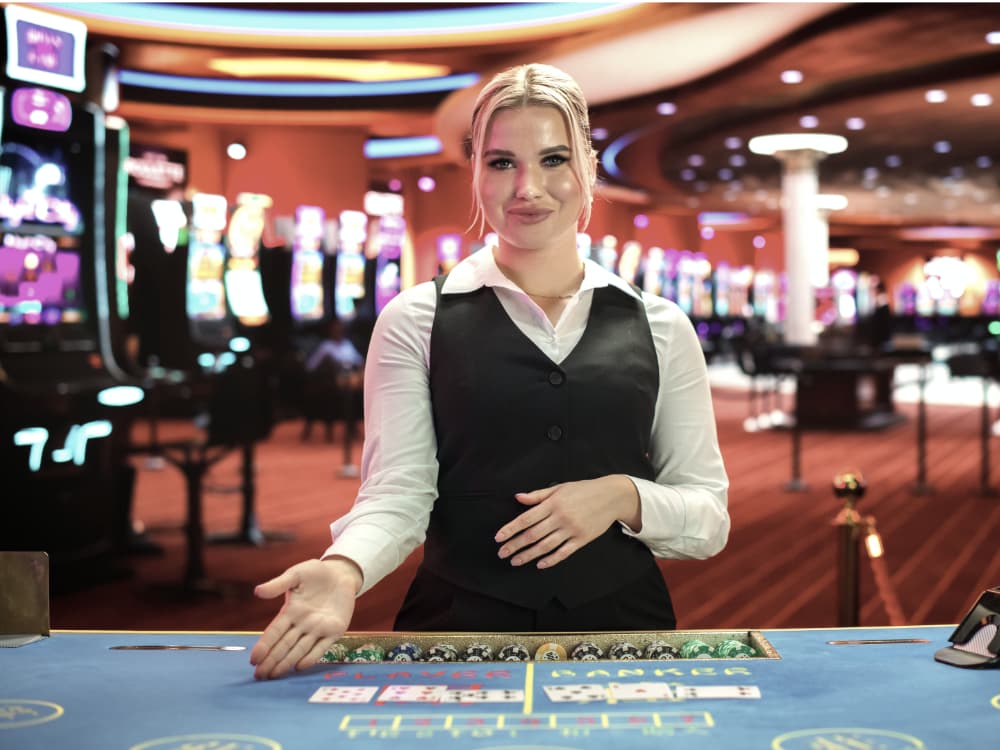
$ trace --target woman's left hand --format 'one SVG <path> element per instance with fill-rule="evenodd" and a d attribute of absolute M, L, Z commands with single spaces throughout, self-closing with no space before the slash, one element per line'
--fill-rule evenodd
<path fill-rule="evenodd" d="M 610 475 L 596 479 L 563 483 L 539 490 L 514 495 L 520 503 L 531 507 L 498 531 L 494 539 L 501 544 L 498 554 L 501 559 L 510 558 L 512 565 L 519 566 L 536 560 L 539 568 L 552 567 L 605 532 L 615 521 L 623 521 L 636 532 L 642 526 L 638 493 L 633 483 L 625 475 Z"/>

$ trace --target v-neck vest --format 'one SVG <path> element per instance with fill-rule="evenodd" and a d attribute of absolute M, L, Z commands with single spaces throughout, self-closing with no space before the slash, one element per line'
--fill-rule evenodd
<path fill-rule="evenodd" d="M 423 565 L 436 575 L 457 585 L 525 607 L 540 607 L 555 598 L 570 608 L 608 594 L 642 574 L 660 575 L 649 549 L 614 523 L 605 533 L 552 568 L 539 570 L 533 563 L 517 567 L 497 557 L 496 531 L 527 509 L 513 495 L 562 483 L 620 473 L 651 480 L 655 474 L 649 459 L 649 444 L 659 381 L 657 358 L 643 303 L 613 287 L 595 288 L 586 329 L 573 351 L 557 365 L 512 322 L 491 288 L 486 287 L 464 294 L 441 294 L 443 277 L 437 279 L 437 304 L 430 340 L 430 389 L 439 463 L 438 496 L 432 511 L 425 544 Z"/>

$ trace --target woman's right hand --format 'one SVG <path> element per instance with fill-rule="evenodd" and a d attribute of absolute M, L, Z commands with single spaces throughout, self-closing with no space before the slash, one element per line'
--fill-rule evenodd
<path fill-rule="evenodd" d="M 317 663 L 328 648 L 346 632 L 354 612 L 355 600 L 363 580 L 361 570 L 354 562 L 344 558 L 335 557 L 325 560 L 310 560 L 293 566 L 277 577 L 257 586 L 254 592 L 258 598 L 271 599 L 283 594 L 286 600 L 278 614 L 267 627 L 251 651 L 250 663 L 255 666 L 255 679 L 269 679 L 282 676 L 293 670 L 305 669 Z"/>

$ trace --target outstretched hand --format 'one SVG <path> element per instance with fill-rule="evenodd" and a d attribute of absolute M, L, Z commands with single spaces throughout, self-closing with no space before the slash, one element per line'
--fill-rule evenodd
<path fill-rule="evenodd" d="M 633 483 L 625 475 L 610 475 L 596 479 L 564 483 L 536 491 L 515 494 L 515 498 L 524 505 L 532 506 L 498 531 L 495 538 L 501 545 L 498 554 L 503 559 L 510 558 L 512 564 L 518 566 L 537 560 L 537 568 L 552 567 L 604 533 L 614 523 L 620 520 L 637 530 L 642 525 L 638 493 Z"/>
<path fill-rule="evenodd" d="M 342 557 L 326 560 L 310 560 L 293 566 L 277 577 L 257 586 L 254 592 L 258 598 L 271 599 L 283 594 L 285 599 L 282 608 L 264 631 L 251 651 L 250 663 L 255 666 L 254 678 L 267 679 L 279 677 L 293 670 L 305 669 L 317 663 L 328 648 L 347 631 L 353 614 L 356 596 L 362 584 L 362 571 L 352 562 Z"/>

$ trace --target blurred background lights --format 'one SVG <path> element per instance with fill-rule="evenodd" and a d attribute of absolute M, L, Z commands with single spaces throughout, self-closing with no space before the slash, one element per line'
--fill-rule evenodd
<path fill-rule="evenodd" d="M 436 188 L 436 182 L 432 177 L 424 175 L 418 179 L 417 184 L 418 189 L 424 192 L 431 192 Z"/>
<path fill-rule="evenodd" d="M 672 102 L 662 102 L 657 105 L 656 110 L 658 114 L 666 116 L 672 115 L 677 112 L 677 106 Z"/>
<path fill-rule="evenodd" d="M 633 219 L 633 223 L 636 228 L 645 229 L 649 224 L 649 217 L 645 214 L 636 214 Z"/>
<path fill-rule="evenodd" d="M 846 125 L 847 129 L 856 131 L 864 129 L 866 124 L 864 119 L 860 117 L 851 117 L 846 120 Z"/>
<path fill-rule="evenodd" d="M 804 79 L 802 72 L 794 69 L 790 69 L 782 72 L 779 79 L 784 83 L 789 84 L 796 84 L 801 83 Z"/>
<path fill-rule="evenodd" d="M 987 107 L 992 105 L 993 99 L 989 93 L 977 93 L 972 95 L 971 100 L 971 105 L 978 107 Z"/>
<path fill-rule="evenodd" d="M 930 89 L 925 94 L 925 100 L 929 103 L 942 103 L 948 100 L 947 93 L 943 90 L 939 89 Z"/>
<path fill-rule="evenodd" d="M 402 188 L 402 181 L 397 178 L 393 178 L 389 180 L 388 185 L 389 189 L 394 192 L 399 192 Z"/>
<path fill-rule="evenodd" d="M 247 155 L 247 149 L 245 145 L 239 142 L 232 142 L 227 146 L 226 151 L 228 158 L 235 160 L 243 160 Z"/>
<path fill-rule="evenodd" d="M 799 122 L 801 127 L 809 129 L 815 128 L 818 126 L 819 122 L 818 118 L 813 115 L 805 115 L 800 118 Z"/>
<path fill-rule="evenodd" d="M 951 150 L 951 145 L 949 141 L 945 140 L 941 140 L 934 143 L 933 148 L 936 153 L 943 154 L 949 153 Z"/>
<path fill-rule="evenodd" d="M 752 240 L 752 244 L 754 248 L 759 249 L 763 249 L 766 245 L 766 238 L 761 235 L 755 235 Z"/>

